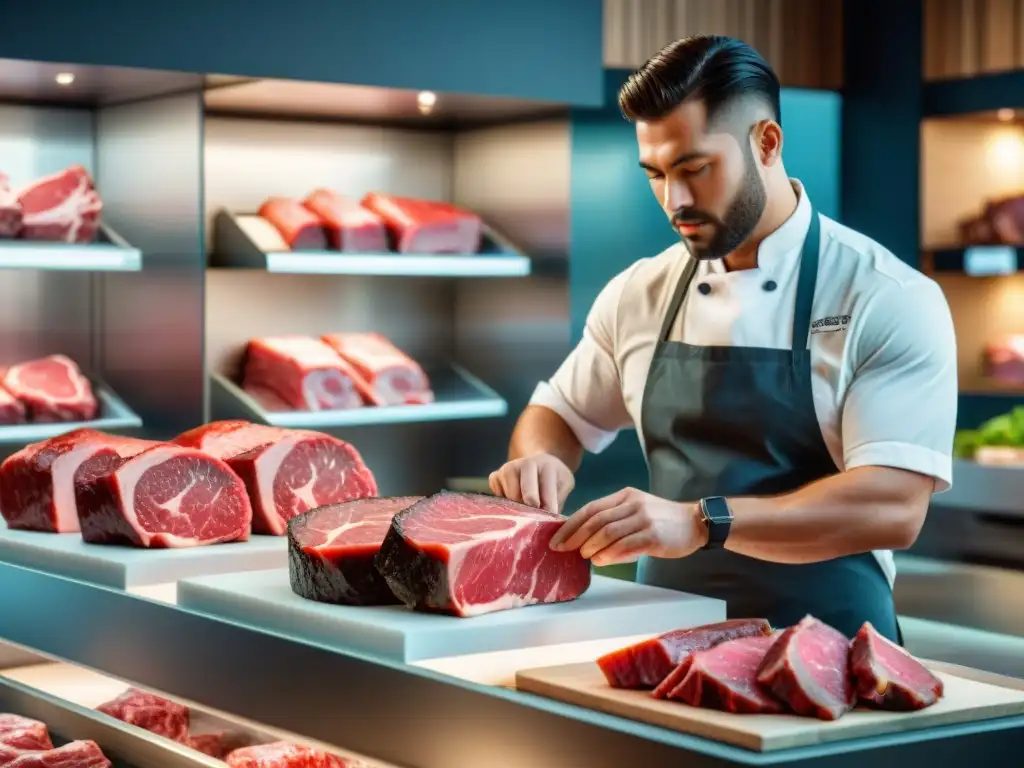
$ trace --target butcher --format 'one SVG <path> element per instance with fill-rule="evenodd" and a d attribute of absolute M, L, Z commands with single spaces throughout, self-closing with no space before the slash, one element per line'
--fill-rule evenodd
<path fill-rule="evenodd" d="M 636 561 L 638 582 L 724 599 L 729 616 L 767 618 L 775 626 L 788 626 L 809 613 L 852 637 L 865 620 L 891 640 L 902 643 L 892 595 L 895 572 L 892 551 L 912 546 L 921 529 L 932 494 L 949 488 L 957 401 L 956 346 L 949 308 L 940 287 L 873 240 L 819 213 L 805 187 L 785 171 L 779 81 L 771 68 L 752 47 L 726 36 L 697 36 L 671 43 L 630 76 L 618 95 L 621 112 L 635 125 L 640 169 L 681 241 L 656 256 L 627 255 L 632 263 L 602 289 L 588 315 L 582 339 L 548 381 L 540 383 L 513 431 L 507 463 L 489 476 L 493 493 L 556 511 L 570 494 L 584 451 L 600 452 L 624 429 L 635 427 L 650 470 L 648 491 L 628 488 L 590 502 L 571 515 L 551 541 L 553 550 L 579 552 L 597 566 Z"/>

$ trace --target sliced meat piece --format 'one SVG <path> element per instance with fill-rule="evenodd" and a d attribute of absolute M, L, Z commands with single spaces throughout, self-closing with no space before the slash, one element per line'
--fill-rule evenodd
<path fill-rule="evenodd" d="M 683 680 L 666 694 L 666 698 L 696 706 L 743 714 L 770 714 L 784 711 L 784 706 L 757 682 L 757 673 L 765 655 L 776 641 L 776 637 L 760 635 L 726 641 L 706 650 L 696 651 L 685 660 L 687 670 Z"/>
<path fill-rule="evenodd" d="M 356 370 L 370 390 L 373 402 L 378 405 L 425 404 L 434 402 L 434 398 L 429 379 L 419 364 L 392 344 L 386 337 L 378 333 L 352 333 L 325 334 L 322 339 Z"/>
<path fill-rule="evenodd" d="M 21 424 L 26 421 L 27 413 L 25 406 L 16 398 L 6 390 L 0 387 L 0 425 L 10 425 Z"/>
<path fill-rule="evenodd" d="M 7 768 L 109 768 L 113 765 L 105 756 L 100 748 L 95 742 L 88 740 L 70 742 L 59 747 L 43 750 L 21 750 L 0 744 L 0 766 Z"/>
<path fill-rule="evenodd" d="M 362 205 L 379 215 L 387 225 L 400 253 L 436 253 L 473 254 L 479 250 L 482 236 L 482 223 L 479 216 L 446 202 L 417 199 L 377 193 L 370 193 L 363 198 Z"/>
<path fill-rule="evenodd" d="M 327 234 L 319 218 L 299 201 L 284 197 L 272 197 L 264 201 L 257 214 L 271 223 L 278 231 L 285 242 L 292 251 L 313 250 L 325 250 L 328 245 Z"/>
<path fill-rule="evenodd" d="M 367 386 L 356 371 L 322 340 L 302 336 L 281 336 L 252 340 L 248 343 L 243 381 L 243 388 L 258 387 L 272 391 L 293 409 L 315 411 L 361 407 L 370 394 Z"/>
<path fill-rule="evenodd" d="M 493 496 L 444 492 L 429 497 L 396 514 L 375 561 L 393 593 L 411 608 L 466 617 L 541 603 L 565 602 L 579 597 L 590 586 L 590 563 L 577 552 L 557 552 L 549 549 L 549 541 L 566 519 L 559 515 Z"/>
<path fill-rule="evenodd" d="M 54 355 L 16 365 L 9 368 L 3 378 L 2 386 L 27 407 L 34 422 L 88 421 L 96 418 L 98 405 L 88 380 L 73 361 L 62 355 Z"/>
<path fill-rule="evenodd" d="M 172 440 L 174 444 L 199 450 L 220 459 L 226 459 L 275 441 L 288 434 L 288 430 L 269 426 L 256 424 L 242 420 L 220 420 L 196 427 L 181 434 Z"/>
<path fill-rule="evenodd" d="M 243 481 L 222 461 L 200 451 L 167 443 L 159 445 L 122 461 L 117 468 L 91 481 L 76 485 L 76 497 L 83 540 L 93 543 L 129 545 L 154 548 L 180 548 L 247 540 L 252 522 L 252 510 Z"/>
<path fill-rule="evenodd" d="M 128 724 L 183 744 L 189 744 L 190 713 L 188 707 L 155 694 L 135 688 L 129 688 L 114 699 L 97 706 L 96 710 Z"/>
<path fill-rule="evenodd" d="M 20 234 L 21 239 L 74 243 L 89 243 L 94 241 L 99 226 L 103 203 L 95 189 L 89 173 L 82 166 L 71 166 L 63 171 L 47 176 L 28 185 L 19 192 L 18 198 L 23 213 L 22 226 Z"/>
<path fill-rule="evenodd" d="M 750 636 L 771 634 L 771 626 L 766 619 L 736 619 L 697 627 L 674 630 L 623 648 L 608 653 L 598 658 L 596 662 L 610 685 L 617 688 L 638 689 L 655 688 L 689 655 L 696 651 L 708 649 L 728 640 Z"/>
<path fill-rule="evenodd" d="M 343 196 L 332 190 L 322 188 L 313 191 L 304 202 L 305 207 L 317 216 L 326 231 L 330 247 L 343 252 L 376 253 L 389 251 L 387 229 L 381 217 L 363 206 L 357 201 Z"/>
<path fill-rule="evenodd" d="M 237 749 L 229 754 L 226 761 L 229 768 L 366 768 L 366 764 L 361 761 L 345 758 L 314 748 L 282 741 Z"/>
<path fill-rule="evenodd" d="M 244 746 L 248 746 L 250 741 L 245 735 L 238 732 L 218 732 L 214 733 L 190 734 L 188 746 L 195 750 L 220 760 L 224 760 L 229 753 Z"/>
<path fill-rule="evenodd" d="M 850 668 L 858 698 L 882 709 L 897 711 L 907 711 L 923 709 L 934 704 L 943 696 L 944 684 L 940 679 L 907 651 L 879 634 L 870 623 L 866 622 L 859 631 L 852 642 L 850 653 Z"/>
<path fill-rule="evenodd" d="M 324 433 L 302 430 L 289 430 L 275 441 L 227 459 L 227 465 L 244 481 L 253 509 L 252 529 L 255 534 L 284 535 L 287 521 L 306 511 L 323 505 L 376 496 L 378 491 L 375 478 L 354 446 Z"/>
<path fill-rule="evenodd" d="M 23 213 L 17 196 L 13 191 L 10 185 L 9 178 L 0 171 L 0 238 L 14 238 L 20 233 Z"/>
<path fill-rule="evenodd" d="M 327 603 L 353 605 L 385 605 L 399 602 L 375 567 L 374 560 L 389 529 L 395 514 L 419 501 L 422 497 L 410 496 L 365 499 L 320 507 L 311 510 L 293 519 L 288 526 L 290 584 L 293 592 L 303 598 Z"/>
<path fill-rule="evenodd" d="M 46 724 L 39 721 L 13 714 L 0 713 L 0 743 L 9 747 L 26 750 L 43 750 L 52 749 L 53 745 Z"/>
<path fill-rule="evenodd" d="M 855 705 L 856 699 L 849 675 L 849 657 L 850 641 L 841 632 L 813 617 L 807 616 L 795 625 L 786 629 L 765 657 L 758 674 L 758 681 L 798 714 L 826 720 L 836 720 Z"/>
<path fill-rule="evenodd" d="M 117 466 L 123 458 L 135 455 L 158 444 L 152 441 L 110 435 L 84 428 L 27 446 L 0 463 L 0 512 L 11 529 L 63 533 L 79 532 L 79 519 L 75 495 L 76 484 L 89 482 Z"/>

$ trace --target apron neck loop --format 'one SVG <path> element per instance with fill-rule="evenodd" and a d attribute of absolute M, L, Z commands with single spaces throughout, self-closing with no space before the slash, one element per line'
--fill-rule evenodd
<path fill-rule="evenodd" d="M 792 338 L 792 351 L 797 352 L 807 350 L 813 302 L 818 272 L 820 247 L 820 218 L 812 206 L 810 214 L 810 222 L 801 253 L 797 291 L 795 302 Z"/>

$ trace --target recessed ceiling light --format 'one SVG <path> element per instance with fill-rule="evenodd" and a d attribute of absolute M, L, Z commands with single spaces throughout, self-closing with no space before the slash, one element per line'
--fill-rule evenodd
<path fill-rule="evenodd" d="M 69 85 L 73 83 L 75 79 L 75 74 L 68 72 L 58 73 L 55 77 L 55 81 L 60 85 L 65 86 Z"/>
<path fill-rule="evenodd" d="M 437 101 L 437 97 L 435 93 L 430 91 L 422 91 L 418 94 L 417 99 L 418 107 L 420 112 L 425 115 L 430 113 L 433 109 Z"/>
<path fill-rule="evenodd" d="M 1000 121 L 1005 122 L 1009 122 L 1013 120 L 1015 116 L 1014 110 L 1009 108 L 1002 108 L 997 111 L 997 117 Z"/>

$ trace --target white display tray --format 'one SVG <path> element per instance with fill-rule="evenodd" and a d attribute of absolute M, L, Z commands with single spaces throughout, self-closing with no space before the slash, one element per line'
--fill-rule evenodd
<path fill-rule="evenodd" d="M 179 549 L 148 549 L 124 546 L 90 544 L 83 541 L 78 533 L 60 534 L 10 530 L 0 520 L 0 561 L 104 586 L 122 589 L 168 583 L 191 577 L 279 567 L 287 563 L 287 543 L 285 537 L 253 535 L 249 541 Z"/>
<path fill-rule="evenodd" d="M 356 607 L 319 603 L 296 596 L 290 589 L 287 568 L 230 574 L 185 580 L 178 583 L 178 605 L 260 629 L 342 650 L 353 650 L 407 663 L 427 659 L 584 641 L 626 635 L 655 633 L 724 620 L 727 614 L 724 601 L 595 575 L 590 589 L 579 599 L 564 603 L 532 606 L 469 618 L 414 612 L 402 606 Z"/>

